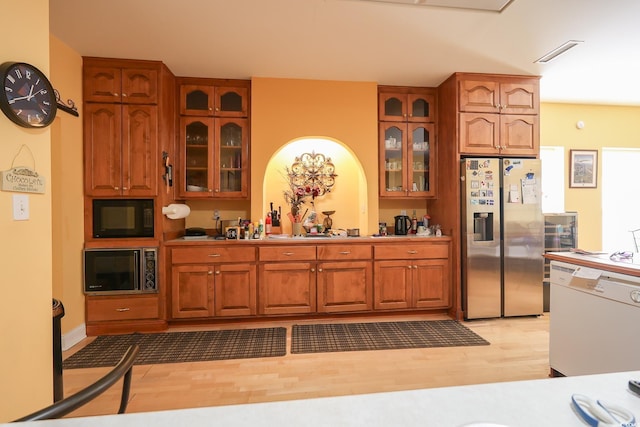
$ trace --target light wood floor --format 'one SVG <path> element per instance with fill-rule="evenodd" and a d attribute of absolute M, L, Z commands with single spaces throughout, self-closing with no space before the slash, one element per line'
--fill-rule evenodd
<path fill-rule="evenodd" d="M 490 342 L 489 346 L 441 348 L 287 355 L 283 357 L 221 361 L 134 366 L 130 402 L 126 412 L 143 412 L 159 410 L 286 400 L 482 383 L 547 378 L 549 373 L 548 358 L 548 339 L 549 313 L 544 316 L 470 321 L 465 325 Z M 103 395 L 69 416 L 80 416 L 116 413 L 118 407 L 121 384 L 118 383 Z M 72 394 L 104 375 L 110 368 L 66 369 L 64 375 L 65 396 Z M 221 329 L 233 327 L 260 327 L 283 326 L 288 328 L 287 348 L 290 349 L 291 325 L 302 321 L 271 321 L 262 323 L 217 325 L 198 329 Z M 429 315 L 413 315 L 379 319 L 383 321 L 402 320 L 437 319 L 446 317 Z M 88 338 L 63 354 L 65 358 L 90 342 L 94 338 Z M 350 321 L 367 321 L 375 319 L 359 318 Z M 339 319 L 335 322 L 345 322 L 350 320 Z"/>

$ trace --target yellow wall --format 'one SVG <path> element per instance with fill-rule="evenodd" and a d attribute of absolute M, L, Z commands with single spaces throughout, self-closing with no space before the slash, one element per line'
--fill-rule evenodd
<path fill-rule="evenodd" d="M 261 218 L 269 209 L 268 201 L 263 193 L 263 183 L 268 162 L 277 151 L 289 142 L 304 137 L 325 137 L 339 142 L 351 150 L 362 166 L 367 184 L 366 192 L 365 223 L 360 225 L 361 233 L 377 231 L 378 213 L 378 196 L 377 107 L 377 84 L 373 82 L 346 82 L 259 78 L 253 78 L 252 84 L 251 171 L 251 218 Z M 347 186 L 349 182 L 341 182 L 339 176 L 336 185 Z"/>
<path fill-rule="evenodd" d="M 544 103 L 541 107 L 541 146 L 565 146 L 565 165 L 565 210 L 578 212 L 578 226 L 579 230 L 578 241 L 581 248 L 592 250 L 602 250 L 602 196 L 601 189 L 602 167 L 602 147 L 640 147 L 640 137 L 634 126 L 640 122 L 640 107 Z M 579 149 L 598 150 L 598 178 L 597 188 L 569 188 L 569 162 L 571 149 Z M 576 124 L 579 120 L 585 123 L 584 129 L 577 129 Z"/>
<path fill-rule="evenodd" d="M 0 113 L 0 170 L 4 171 L 11 167 L 13 159 L 24 143 L 33 156 L 36 171 L 46 179 L 46 190 L 44 194 L 28 194 L 30 209 L 30 219 L 25 221 L 14 221 L 12 215 L 12 197 L 15 193 L 0 191 L 0 234 L 2 241 L 0 248 L 0 270 L 2 274 L 2 308 L 0 314 L 0 421 L 8 421 L 52 402 L 52 326 L 51 303 L 52 293 L 51 156 L 51 128 L 33 130 L 19 127 Z M 0 39 L 5 40 L 0 45 L 0 63 L 8 61 L 30 62 L 49 76 L 49 0 L 33 0 L 29 4 L 27 17 L 24 2 L 3 2 L 2 9 L 3 20 L 0 26 Z M 21 153 L 19 161 L 26 158 Z"/>
<path fill-rule="evenodd" d="M 84 243 L 83 166 L 82 119 L 59 110 L 55 121 L 51 127 L 52 173 L 51 184 L 52 202 L 53 274 L 53 297 L 62 301 L 65 308 L 65 315 L 62 320 L 62 334 L 67 334 L 75 328 L 80 328 L 81 337 L 84 336 L 84 297 L 82 291 L 82 264 L 81 251 Z M 50 43 L 51 65 L 50 79 L 60 94 L 62 102 L 72 99 L 80 111 L 82 106 L 82 57 L 55 37 L 51 37 Z"/>

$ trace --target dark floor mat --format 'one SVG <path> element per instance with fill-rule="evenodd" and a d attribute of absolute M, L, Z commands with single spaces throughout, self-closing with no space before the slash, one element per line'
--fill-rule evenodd
<path fill-rule="evenodd" d="M 454 320 L 438 320 L 436 321 L 379 322 L 369 323 L 321 324 L 293 325 L 291 353 L 304 353 L 354 351 L 396 349 L 437 347 L 490 345 L 488 342 L 460 323 Z"/>
<path fill-rule="evenodd" d="M 286 327 L 273 328 L 244 329 L 213 331 L 176 332 L 98 336 L 95 340 L 62 362 L 65 369 L 115 366 L 130 345 L 137 344 L 141 347 L 135 365 L 189 362 L 282 356 L 286 355 Z"/>

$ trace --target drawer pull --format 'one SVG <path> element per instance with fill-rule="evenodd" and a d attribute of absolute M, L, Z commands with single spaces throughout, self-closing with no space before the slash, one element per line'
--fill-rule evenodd
<path fill-rule="evenodd" d="M 209 254 L 208 257 L 219 257 L 222 255 L 218 254 Z"/>
<path fill-rule="evenodd" d="M 291 256 L 294 255 L 294 252 L 284 252 L 283 255 L 287 256 Z"/>
<path fill-rule="evenodd" d="M 340 252 L 339 253 L 339 254 L 344 255 L 348 255 L 352 252 L 350 251 L 342 251 Z"/>
<path fill-rule="evenodd" d="M 415 250 L 408 250 L 407 253 L 409 254 L 413 254 L 411 255 L 416 254 L 419 252 Z"/>
<path fill-rule="evenodd" d="M 126 312 L 130 311 L 130 308 L 116 308 L 115 311 L 120 312 Z"/>

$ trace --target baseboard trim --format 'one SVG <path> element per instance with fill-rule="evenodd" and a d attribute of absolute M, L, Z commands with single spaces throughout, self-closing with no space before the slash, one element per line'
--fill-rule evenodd
<path fill-rule="evenodd" d="M 62 350 L 64 351 L 68 350 L 75 345 L 87 337 L 86 332 L 86 328 L 85 324 L 82 324 L 67 333 L 62 335 Z"/>

